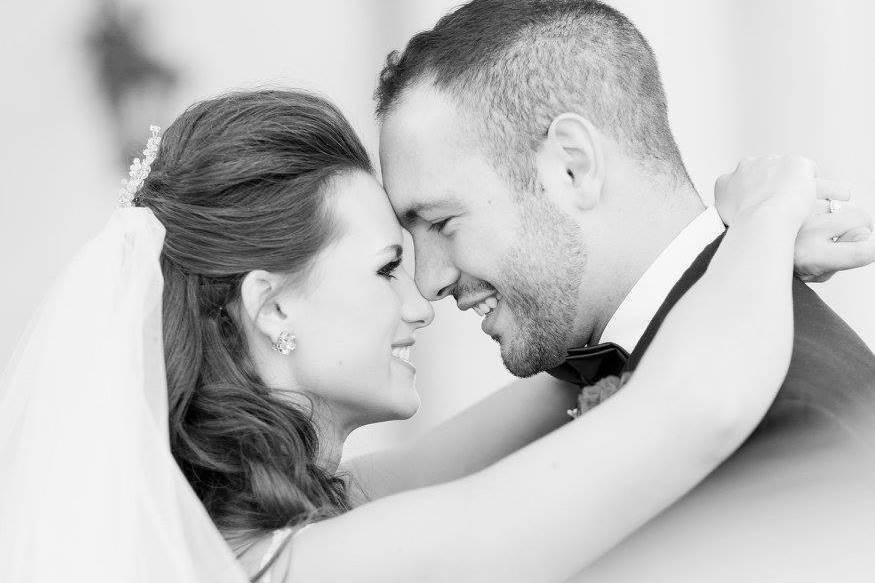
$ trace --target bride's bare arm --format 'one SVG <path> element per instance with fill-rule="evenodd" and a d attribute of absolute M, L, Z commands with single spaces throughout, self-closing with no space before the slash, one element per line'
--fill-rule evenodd
<path fill-rule="evenodd" d="M 416 440 L 397 447 L 352 459 L 340 469 L 351 478 L 354 502 L 373 500 L 403 491 L 447 482 L 481 470 L 568 422 L 567 410 L 575 407 L 578 388 L 545 374 L 514 382 L 446 421 Z M 870 236 L 872 226 L 870 214 L 848 202 L 849 190 L 840 183 L 818 179 L 816 183 L 818 198 L 795 240 L 794 266 L 796 274 L 807 281 L 823 281 L 837 271 L 869 264 L 875 259 L 875 242 Z M 718 199 L 718 209 L 726 222 L 733 225 L 744 196 L 724 196 Z M 843 201 L 838 212 L 827 213 L 824 198 Z"/>
<path fill-rule="evenodd" d="M 341 473 L 351 476 L 353 498 L 360 492 L 364 500 L 373 500 L 399 492 L 450 481 L 479 471 L 567 423 L 570 419 L 566 411 L 577 406 L 578 387 L 545 374 L 515 381 L 439 425 L 420 438 L 401 446 L 352 459 L 341 466 Z"/>

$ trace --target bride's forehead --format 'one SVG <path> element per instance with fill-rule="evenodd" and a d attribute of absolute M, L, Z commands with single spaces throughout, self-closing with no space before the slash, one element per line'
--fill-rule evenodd
<path fill-rule="evenodd" d="M 386 239 L 400 239 L 400 227 L 384 191 L 374 178 L 363 174 L 358 174 L 338 183 L 333 198 L 333 210 L 343 229 L 346 233 L 353 236 Z"/>

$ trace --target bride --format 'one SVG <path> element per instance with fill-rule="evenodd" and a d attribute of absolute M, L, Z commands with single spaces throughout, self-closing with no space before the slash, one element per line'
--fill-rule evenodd
<path fill-rule="evenodd" d="M 718 202 L 732 224 L 705 277 L 675 306 L 634 375 L 615 396 L 571 422 L 564 411 L 576 404 L 576 388 L 544 375 L 521 381 L 433 431 L 421 441 L 337 467 L 345 438 L 358 426 L 413 416 L 419 405 L 410 353 L 416 330 L 430 324 L 434 314 L 401 265 L 402 233 L 359 139 L 336 108 L 318 96 L 296 91 L 256 91 L 231 94 L 196 104 L 181 115 L 133 168 L 124 203 L 97 238 L 84 248 L 56 284 L 0 383 L 0 581 L 236 581 L 287 582 L 561 581 L 575 574 L 694 486 L 735 449 L 758 424 L 782 382 L 791 354 L 794 244 L 801 272 L 823 274 L 842 267 L 861 247 L 830 241 L 867 222 L 849 211 L 825 215 L 811 164 L 795 157 L 749 160 L 718 183 Z M 820 214 L 816 232 L 802 227 L 813 208 Z"/>

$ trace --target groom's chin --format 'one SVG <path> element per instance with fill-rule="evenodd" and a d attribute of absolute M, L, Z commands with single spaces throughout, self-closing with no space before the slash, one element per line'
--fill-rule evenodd
<path fill-rule="evenodd" d="M 565 359 L 566 352 L 564 348 L 537 338 L 524 338 L 504 336 L 496 340 L 501 347 L 501 359 L 509 373 L 522 379 L 554 368 L 560 365 Z"/>
<path fill-rule="evenodd" d="M 529 377 L 554 367 L 561 363 L 561 358 L 554 364 L 551 363 L 557 359 L 545 359 L 546 354 L 532 349 L 527 346 L 520 346 L 502 339 L 500 342 L 501 357 L 504 365 L 509 372 L 517 377 L 524 378 Z"/>

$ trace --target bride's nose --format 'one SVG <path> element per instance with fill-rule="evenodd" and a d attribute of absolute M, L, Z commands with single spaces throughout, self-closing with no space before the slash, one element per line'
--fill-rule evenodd
<path fill-rule="evenodd" d="M 404 321 L 411 324 L 416 328 L 420 328 L 430 325 L 434 318 L 434 311 L 430 302 L 423 297 L 419 292 L 412 278 L 406 277 L 404 283 L 403 302 L 401 316 Z"/>

